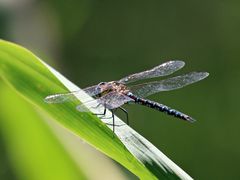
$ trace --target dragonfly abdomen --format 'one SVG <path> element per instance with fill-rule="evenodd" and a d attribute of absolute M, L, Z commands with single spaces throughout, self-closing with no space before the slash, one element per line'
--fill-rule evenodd
<path fill-rule="evenodd" d="M 139 98 L 132 94 L 130 94 L 130 96 L 133 100 L 134 98 L 135 103 L 149 107 L 168 114 L 168 115 L 172 115 L 173 116 L 187 121 L 194 122 L 195 120 L 189 116 L 183 113 L 181 113 L 181 112 L 171 108 L 165 105 L 149 100 L 141 98 Z"/>

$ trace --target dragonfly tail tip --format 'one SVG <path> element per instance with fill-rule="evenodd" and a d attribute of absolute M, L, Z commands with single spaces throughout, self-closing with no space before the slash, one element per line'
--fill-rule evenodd
<path fill-rule="evenodd" d="M 186 118 L 187 121 L 192 123 L 196 122 L 196 119 L 193 118 L 189 116 L 187 117 Z"/>

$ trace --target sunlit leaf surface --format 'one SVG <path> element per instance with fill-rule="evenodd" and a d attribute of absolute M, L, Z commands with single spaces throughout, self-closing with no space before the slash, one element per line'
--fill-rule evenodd
<path fill-rule="evenodd" d="M 46 125 L 42 119 L 34 109 L 15 92 L 8 87 L 4 86 L 0 82 L 0 129 L 6 153 L 5 154 L 5 158 L 9 160 L 8 167 L 4 163 L 1 172 L 5 168 L 6 174 L 1 173 L 0 178 L 4 175 L 3 179 L 16 179 L 9 175 L 10 168 L 15 173 L 11 173 L 18 179 L 31 180 L 54 179 L 63 180 L 68 179 L 70 180 L 85 179 L 86 177 L 76 164 L 74 163 L 69 155 L 58 141 L 55 136 Z"/>

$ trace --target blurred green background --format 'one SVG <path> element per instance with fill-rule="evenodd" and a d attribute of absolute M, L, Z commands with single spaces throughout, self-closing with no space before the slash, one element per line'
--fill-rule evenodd
<path fill-rule="evenodd" d="M 129 112 L 131 126 L 155 145 L 177 164 L 194 178 L 199 179 L 240 179 L 239 171 L 240 161 L 240 145 L 239 141 L 240 113 L 238 109 L 240 86 L 239 60 L 240 50 L 240 41 L 239 37 L 240 27 L 240 1 L 229 0 L 225 1 L 174 1 L 151 0 L 147 1 L 73 0 L 66 1 L 62 0 L 43 1 L 37 0 L 0 0 L 0 38 L 18 43 L 28 48 L 54 67 L 76 84 L 83 88 L 101 81 L 116 80 L 126 75 L 148 69 L 168 60 L 177 59 L 186 61 L 186 67 L 179 74 L 191 71 L 206 71 L 211 74 L 206 80 L 176 91 L 159 93 L 149 98 L 155 100 L 187 113 L 198 120 L 194 125 L 186 123 L 145 107 L 137 106 L 126 106 Z M 121 170 L 126 179 L 135 178 L 125 171 Z M 0 137 L 0 145 L 4 147 Z M 5 154 L 2 149 L 0 153 Z"/>

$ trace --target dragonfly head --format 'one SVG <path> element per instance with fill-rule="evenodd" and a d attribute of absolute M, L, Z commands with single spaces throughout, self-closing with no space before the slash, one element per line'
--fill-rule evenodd
<path fill-rule="evenodd" d="M 97 85 L 96 90 L 100 95 L 104 95 L 104 94 L 109 92 L 110 90 L 111 92 L 112 86 L 110 83 L 105 82 L 101 82 Z"/>
<path fill-rule="evenodd" d="M 100 86 L 102 86 L 107 84 L 107 82 L 101 82 L 97 85 Z"/>

